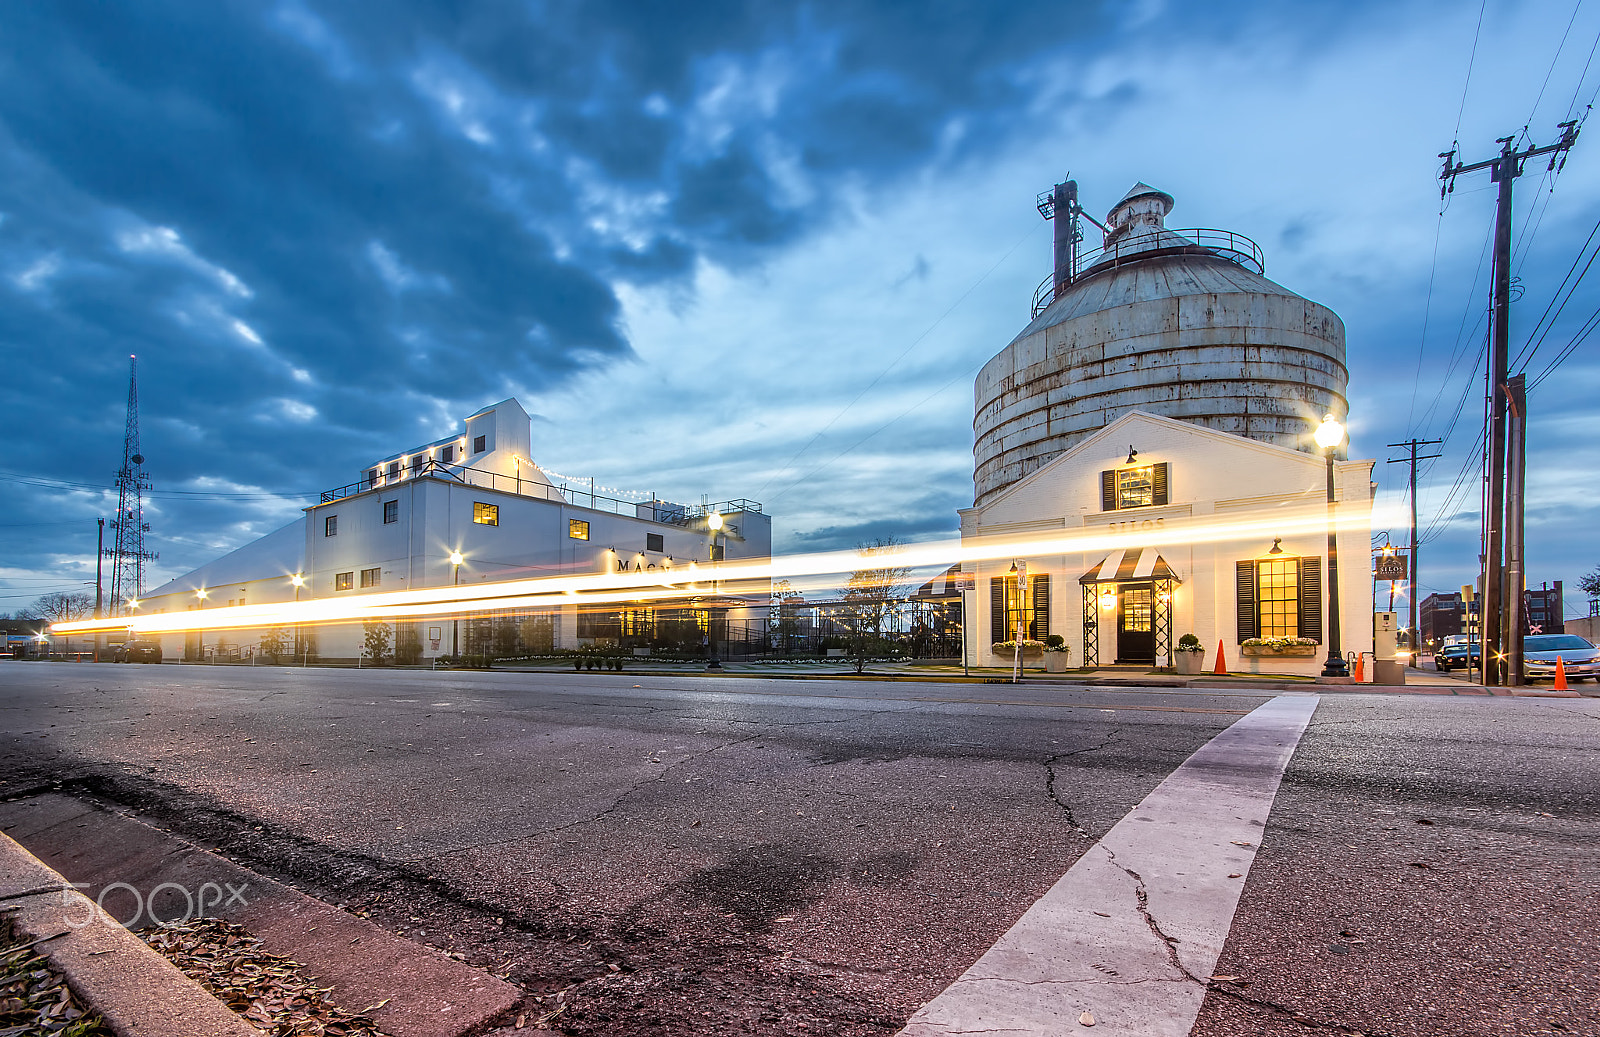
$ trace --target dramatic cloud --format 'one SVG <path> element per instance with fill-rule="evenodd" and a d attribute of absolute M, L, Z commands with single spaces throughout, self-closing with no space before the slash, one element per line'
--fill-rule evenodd
<path fill-rule="evenodd" d="M 94 524 L 120 453 L 128 355 L 139 355 L 145 448 L 157 490 L 151 520 L 163 575 L 182 571 L 282 522 L 318 488 L 346 483 L 371 457 L 444 434 L 461 415 L 513 393 L 535 414 L 535 458 L 555 469 L 680 499 L 753 497 L 768 505 L 781 546 L 831 547 L 890 533 L 919 538 L 949 534 L 970 496 L 971 378 L 1025 323 L 1027 300 L 1048 266 L 1049 234 L 1031 200 L 1071 169 L 1098 210 L 1143 178 L 1178 196 L 1174 221 L 1240 230 L 1264 244 L 1270 277 L 1341 312 L 1350 331 L 1354 452 L 1369 457 L 1411 434 L 1450 440 L 1424 480 L 1423 523 L 1435 526 L 1429 586 L 1454 587 L 1474 570 L 1476 360 L 1487 268 L 1477 269 L 1493 204 L 1486 177 L 1464 178 L 1439 218 L 1433 155 L 1458 135 L 1469 157 L 1523 126 L 1541 143 L 1591 99 L 1600 71 L 1587 65 L 1600 16 L 1555 4 L 1489 4 L 1464 109 L 1461 94 L 1478 11 L 1440 4 L 1196 7 L 1113 3 L 482 4 L 157 3 L 117 6 L 17 5 L 0 40 L 0 319 L 8 376 L 0 386 L 0 423 L 24 451 L 2 466 L 0 611 L 92 577 Z M 1592 347 L 1579 347 L 1535 393 L 1530 490 L 1531 577 L 1569 579 L 1600 561 L 1580 553 L 1598 506 L 1562 490 L 1596 475 L 1584 422 L 1597 373 Z M 1519 184 L 1519 329 L 1528 330 L 1600 215 L 1600 143 L 1584 139 L 1559 180 L 1533 169 Z M 1591 312 L 1580 290 L 1528 368 L 1539 375 Z M 1388 495 L 1399 466 L 1379 465 Z"/>

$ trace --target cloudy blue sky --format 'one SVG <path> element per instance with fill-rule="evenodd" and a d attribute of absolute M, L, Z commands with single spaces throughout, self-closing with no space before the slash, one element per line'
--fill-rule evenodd
<path fill-rule="evenodd" d="M 1487 176 L 1464 177 L 1441 216 L 1435 156 L 1457 140 L 1470 161 L 1510 133 L 1547 143 L 1561 119 L 1584 116 L 1600 84 L 1600 3 L 1062 3 L 340 3 L 333 0 L 197 4 L 150 1 L 126 5 L 8 3 L 0 33 L 0 427 L 14 448 L 0 467 L 0 612 L 93 578 L 94 517 L 107 514 L 120 450 L 129 353 L 138 353 L 156 583 L 288 521 L 316 490 L 348 482 L 377 455 L 441 436 L 478 406 L 515 394 L 535 416 L 534 459 L 552 470 L 679 499 L 747 497 L 764 502 L 783 550 L 844 546 L 886 533 L 919 540 L 950 534 L 971 495 L 971 383 L 979 367 L 1023 326 L 1051 247 L 1033 198 L 1071 170 L 1091 211 L 1103 211 L 1139 178 L 1175 195 L 1174 225 L 1233 228 L 1263 244 L 1269 277 L 1340 312 L 1350 337 L 1353 456 L 1396 457 L 1384 445 L 1412 434 L 1449 441 L 1424 477 L 1425 589 L 1452 589 L 1475 573 L 1480 352 L 1493 195 Z M 1530 580 L 1574 579 L 1600 563 L 1594 399 L 1600 372 L 1593 338 L 1555 362 L 1596 310 L 1596 281 L 1583 280 L 1534 353 L 1530 477 Z M 1517 353 L 1600 220 L 1600 132 L 1589 131 L 1558 179 L 1535 167 L 1519 183 Z M 1401 466 L 1378 464 L 1384 497 L 1399 500 Z"/>

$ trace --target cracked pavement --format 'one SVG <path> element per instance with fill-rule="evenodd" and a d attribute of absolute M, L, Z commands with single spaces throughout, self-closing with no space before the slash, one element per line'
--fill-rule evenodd
<path fill-rule="evenodd" d="M 0 790 L 9 796 L 53 786 L 126 810 L 415 940 L 457 952 L 524 988 L 530 1016 L 577 1034 L 890 1034 L 967 969 L 1173 769 L 1271 693 L 778 680 L 762 678 L 14 664 L 0 667 Z M 1241 982 L 1208 981 L 1196 1035 L 1302 1033 L 1309 1027 L 1396 1034 L 1600 1033 L 1589 1006 L 1600 1002 L 1594 962 L 1597 789 L 1593 701 L 1324 695 L 1274 806 L 1215 972 Z M 1160 937 L 1139 914 L 1135 880 L 1100 854 L 1112 879 L 1127 884 L 1126 911 L 1092 921 Z M 1080 974 L 1103 983 L 1192 982 L 1171 968 L 1109 976 L 1094 960 Z"/>

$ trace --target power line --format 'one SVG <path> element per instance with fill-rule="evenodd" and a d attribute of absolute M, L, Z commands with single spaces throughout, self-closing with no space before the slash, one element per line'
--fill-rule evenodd
<path fill-rule="evenodd" d="M 1452 138 L 1459 140 L 1460 128 L 1464 116 L 1464 112 L 1472 72 L 1475 61 L 1475 56 L 1487 3 L 1487 0 L 1482 1 L 1478 17 L 1466 72 L 1456 127 Z"/>
<path fill-rule="evenodd" d="M 1578 333 L 1570 340 L 1568 344 L 1535 379 L 1528 388 L 1532 389 L 1538 386 L 1593 333 L 1596 327 L 1600 327 L 1600 309 L 1596 309 L 1585 322 Z"/>
<path fill-rule="evenodd" d="M 1522 129 L 1525 136 L 1544 94 L 1582 3 L 1582 0 L 1576 0 L 1572 14 L 1560 40 L 1536 99 L 1530 111 L 1529 118 Z"/>
<path fill-rule="evenodd" d="M 262 500 L 292 498 L 304 498 L 310 495 L 306 490 L 284 491 L 241 491 L 159 490 L 144 493 L 145 497 L 186 500 Z M 103 485 L 37 476 L 0 469 L 0 481 L 14 482 L 46 488 L 110 493 L 109 489 Z"/>
<path fill-rule="evenodd" d="M 1529 341 L 1515 359 L 1514 363 L 1526 366 L 1533 358 L 1551 330 L 1581 281 L 1600 254 L 1600 248 L 1590 255 L 1589 260 L 1573 282 L 1565 297 L 1561 301 L 1552 314 L 1550 307 L 1555 305 L 1555 300 L 1572 276 L 1572 271 L 1588 249 L 1589 245 L 1600 230 L 1600 220 L 1596 225 L 1561 283 L 1552 297 L 1551 304 L 1547 306 L 1545 313 L 1540 319 L 1534 330 L 1536 333 L 1549 315 L 1549 324 L 1536 342 L 1532 340 L 1532 334 L 1530 333 Z"/>

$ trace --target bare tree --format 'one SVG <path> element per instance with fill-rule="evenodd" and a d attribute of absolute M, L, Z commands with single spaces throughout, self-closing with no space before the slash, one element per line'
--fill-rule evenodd
<path fill-rule="evenodd" d="M 19 618 L 42 619 L 51 623 L 71 621 L 92 618 L 95 600 L 93 595 L 82 592 L 55 592 L 38 597 Z"/>
<path fill-rule="evenodd" d="M 911 569 L 894 563 L 905 543 L 891 536 L 857 545 L 865 565 L 851 573 L 844 600 L 851 627 L 851 654 L 855 660 L 858 674 L 863 673 L 868 657 L 886 648 L 882 633 L 884 623 L 897 607 L 904 594 Z"/>
<path fill-rule="evenodd" d="M 1600 598 L 1600 567 L 1578 578 L 1578 586 L 1591 598 Z"/>

